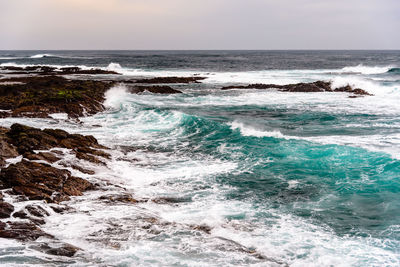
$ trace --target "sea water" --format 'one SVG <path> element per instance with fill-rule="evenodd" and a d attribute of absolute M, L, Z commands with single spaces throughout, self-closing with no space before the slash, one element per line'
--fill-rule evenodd
<path fill-rule="evenodd" d="M 168 76 L 206 76 L 201 84 L 171 85 L 184 93 L 175 95 L 130 94 L 124 85 L 119 84 L 106 93 L 106 111 L 81 119 L 81 125 L 61 114 L 55 114 L 52 119 L 0 118 L 0 125 L 7 126 L 17 122 L 41 128 L 61 128 L 70 132 L 94 135 L 100 143 L 115 149 L 106 167 L 86 164 L 97 172 L 93 176 L 72 170 L 73 174 L 94 181 L 105 181 L 122 187 L 139 199 L 171 198 L 175 202 L 163 204 L 147 201 L 134 205 L 97 201 L 104 191 L 89 192 L 68 202 L 75 212 L 49 215 L 42 229 L 61 240 L 83 249 L 72 259 L 41 254 L 28 245 L 1 239 L 0 262 L 10 265 L 26 264 L 92 266 L 231 266 L 400 266 L 400 51 L 0 51 L 0 64 L 23 66 L 34 65 L 95 67 L 120 72 L 123 76 L 114 75 L 114 79 Z M 219 90 L 223 86 L 236 84 L 265 83 L 282 84 L 317 81 L 331 81 L 334 87 L 348 85 L 366 90 L 375 96 L 349 98 L 347 93 L 293 93 L 270 90 Z M 198 231 L 194 225 L 208 227 L 209 231 Z M 119 190 L 111 187 L 103 190 Z"/>

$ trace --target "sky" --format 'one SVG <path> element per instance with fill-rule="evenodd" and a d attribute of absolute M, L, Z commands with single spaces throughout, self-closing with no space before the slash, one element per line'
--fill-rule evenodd
<path fill-rule="evenodd" d="M 0 0 L 0 49 L 4 50 L 29 49 L 33 50 L 44 49 L 142 49 L 147 50 L 158 49 L 169 50 L 192 49 L 400 49 L 400 0 L 178 0 Z"/>

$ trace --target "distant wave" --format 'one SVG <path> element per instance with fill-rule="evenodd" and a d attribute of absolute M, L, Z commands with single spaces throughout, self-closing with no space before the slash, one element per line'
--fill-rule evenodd
<path fill-rule="evenodd" d="M 55 55 L 49 54 L 35 54 L 37 55 L 30 56 L 30 58 L 35 59 L 43 58 L 54 57 L 60 57 Z"/>
<path fill-rule="evenodd" d="M 392 68 L 388 70 L 388 73 L 395 73 L 398 74 L 396 73 L 400 74 L 400 68 Z"/>
<path fill-rule="evenodd" d="M 394 67 L 390 66 L 365 66 L 360 64 L 360 65 L 355 66 L 351 66 L 345 67 L 340 70 L 343 72 L 352 73 L 367 74 L 365 75 L 374 74 L 380 74 L 385 73 L 389 71 Z"/>
<path fill-rule="evenodd" d="M 16 59 L 20 59 L 20 57 L 0 57 L 0 60 L 9 60 Z"/>

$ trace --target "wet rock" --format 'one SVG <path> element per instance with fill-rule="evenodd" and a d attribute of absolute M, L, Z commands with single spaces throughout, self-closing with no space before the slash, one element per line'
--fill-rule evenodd
<path fill-rule="evenodd" d="M 104 93 L 115 83 L 111 82 L 88 80 L 71 80 L 58 76 L 32 76 L 34 77 L 27 76 L 7 79 L 2 80 L 8 82 L 15 82 L 12 84 L 0 84 L 0 109 L 12 110 L 10 113 L 3 114 L 3 116 L 19 117 L 23 116 L 28 117 L 47 117 L 51 113 L 66 113 L 71 117 L 78 117 L 87 114 L 94 114 L 105 109 L 101 103 L 104 101 Z"/>
<path fill-rule="evenodd" d="M 179 203 L 190 202 L 192 201 L 191 198 L 187 198 L 169 197 L 159 197 L 157 198 L 151 199 L 152 202 L 159 204 L 174 204 Z"/>
<path fill-rule="evenodd" d="M 136 80 L 136 83 L 143 83 L 154 84 L 158 84 L 163 83 L 161 84 L 178 83 L 197 83 L 201 80 L 207 79 L 205 77 L 201 77 L 197 76 L 198 77 L 159 77 L 147 79 L 140 79 Z"/>
<path fill-rule="evenodd" d="M 13 214 L 13 217 L 17 218 L 26 219 L 28 218 L 28 215 L 25 211 L 21 210 L 16 212 Z"/>
<path fill-rule="evenodd" d="M 43 231 L 33 223 L 19 222 L 7 222 L 7 223 L 0 232 L 0 238 L 8 238 L 15 239 L 23 241 L 35 240 L 40 237 L 47 237 L 52 238 L 54 237 L 48 234 Z"/>
<path fill-rule="evenodd" d="M 54 212 L 59 213 L 63 213 L 63 212 L 71 210 L 71 208 L 67 206 L 55 205 L 51 205 L 50 207 Z"/>
<path fill-rule="evenodd" d="M 36 154 L 27 152 L 23 156 L 28 159 L 31 160 L 41 160 L 46 161 L 50 163 L 52 163 L 56 162 L 60 160 L 60 158 L 59 158 L 52 153 L 48 152 L 40 152 Z"/>
<path fill-rule="evenodd" d="M 51 153 L 43 152 L 36 155 L 29 155 L 34 154 L 34 150 L 48 150 L 52 148 L 58 147 L 72 149 L 78 153 L 83 154 L 90 153 L 94 155 L 106 158 L 110 158 L 110 154 L 97 149 L 104 149 L 107 147 L 100 145 L 94 137 L 90 135 L 86 136 L 78 134 L 70 134 L 65 131 L 58 129 L 46 129 L 42 130 L 35 128 L 19 124 L 13 124 L 10 130 L 7 134 L 9 141 L 16 147 L 18 152 L 22 154 L 29 152 L 28 156 L 35 158 L 42 158 L 48 161 L 58 160 L 58 158 Z M 86 155 L 81 155 L 82 159 Z"/>
<path fill-rule="evenodd" d="M 65 68 L 60 68 L 61 74 L 65 75 L 68 74 L 68 75 L 75 74 L 97 75 L 100 74 L 104 75 L 105 74 L 112 74 L 116 75 L 120 74 L 114 71 L 113 71 L 98 69 L 92 69 L 84 70 L 78 67 L 63 67 Z"/>
<path fill-rule="evenodd" d="M 80 249 L 80 248 L 74 246 L 69 244 L 63 244 L 62 246 L 55 248 L 50 248 L 44 252 L 51 255 L 71 257 L 75 255 Z"/>
<path fill-rule="evenodd" d="M 83 173 L 86 174 L 92 175 L 95 174 L 95 171 L 85 168 L 75 164 L 71 164 L 63 162 L 63 163 L 59 164 L 65 167 L 70 167 Z"/>
<path fill-rule="evenodd" d="M 8 66 L 3 66 L 0 68 L 1 70 L 10 71 L 6 74 L 25 74 L 48 75 L 73 75 L 77 74 L 94 75 L 115 74 L 119 74 L 119 73 L 112 71 L 93 68 L 91 69 L 82 69 L 78 67 L 68 67 L 58 68 L 46 66 L 30 66 L 26 67 Z"/>
<path fill-rule="evenodd" d="M 8 130 L 8 129 L 0 127 L 0 168 L 4 166 L 6 163 L 6 161 L 5 160 L 9 158 L 14 158 L 18 156 L 19 155 L 16 149 L 10 142 L 10 141 L 6 135 L 6 133 Z"/>
<path fill-rule="evenodd" d="M 147 92 L 159 94 L 173 94 L 182 93 L 181 91 L 171 88 L 173 87 L 167 86 L 136 86 L 128 88 L 131 93 L 135 93 L 135 94 L 144 92 L 148 91 Z"/>
<path fill-rule="evenodd" d="M 222 90 L 235 89 L 277 89 L 281 91 L 288 92 L 345 92 L 352 93 L 360 95 L 372 95 L 364 90 L 360 89 L 354 89 L 349 85 L 333 89 L 331 82 L 319 81 L 315 81 L 317 82 L 305 83 L 289 84 L 285 85 L 269 84 L 252 84 L 244 86 L 245 85 L 238 85 L 228 86 L 221 88 Z"/>
<path fill-rule="evenodd" d="M 76 156 L 78 159 L 85 160 L 92 163 L 101 165 L 105 166 L 106 164 L 105 162 L 96 157 L 92 155 L 80 152 L 76 152 Z"/>
<path fill-rule="evenodd" d="M 41 207 L 37 205 L 29 205 L 24 208 L 28 211 L 29 211 L 30 214 L 37 217 L 42 217 L 51 215 L 46 211 L 46 210 Z"/>
<path fill-rule="evenodd" d="M 112 202 L 133 203 L 131 204 L 134 204 L 139 202 L 141 202 L 133 198 L 133 196 L 129 194 L 121 194 L 119 195 L 108 195 L 99 197 L 99 200 L 106 200 Z"/>
<path fill-rule="evenodd" d="M 31 162 L 24 160 L 20 162 L 10 166 L 2 170 L 0 177 L 4 187 L 8 188 L 12 188 L 15 194 L 23 195 L 32 200 L 45 200 L 49 202 L 59 202 L 64 200 L 68 200 L 70 196 L 82 195 L 83 192 L 92 188 L 92 184 L 81 178 L 71 176 L 71 173 L 67 170 L 58 169 L 46 164 Z"/>
<path fill-rule="evenodd" d="M 205 232 L 205 233 L 210 234 L 212 230 L 212 228 L 206 225 L 191 225 L 191 228 L 194 230 Z"/>
<path fill-rule="evenodd" d="M 0 218 L 6 218 L 10 217 L 11 213 L 14 211 L 14 206 L 6 202 L 2 201 L 0 201 Z"/>

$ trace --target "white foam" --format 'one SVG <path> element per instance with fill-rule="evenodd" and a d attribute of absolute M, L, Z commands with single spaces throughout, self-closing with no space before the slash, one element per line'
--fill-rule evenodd
<path fill-rule="evenodd" d="M 361 64 L 360 65 L 354 66 L 350 66 L 342 68 L 343 73 L 344 72 L 348 72 L 364 74 L 368 75 L 373 74 L 380 74 L 388 72 L 390 69 L 394 67 L 395 66 L 365 66 Z"/>
<path fill-rule="evenodd" d="M 245 126 L 244 124 L 240 122 L 235 121 L 231 123 L 229 123 L 231 127 L 233 130 L 238 129 L 239 129 L 242 135 L 245 136 L 264 137 L 268 137 L 281 138 L 290 139 L 290 137 L 284 136 L 281 132 L 276 130 L 274 131 L 262 131 L 249 126 Z"/>
<path fill-rule="evenodd" d="M 48 57 L 57 57 L 56 55 L 50 54 L 35 54 L 37 55 L 30 56 L 30 58 L 35 59 L 43 58 Z"/>
<path fill-rule="evenodd" d="M 57 120 L 67 120 L 68 118 L 68 114 L 66 113 L 52 113 L 54 114 L 49 114 L 50 117 Z"/>
<path fill-rule="evenodd" d="M 128 92 L 126 86 L 120 85 L 110 88 L 105 94 L 105 99 L 104 104 L 106 107 L 113 108 L 119 108 L 121 104 L 125 101 L 128 94 Z"/>

